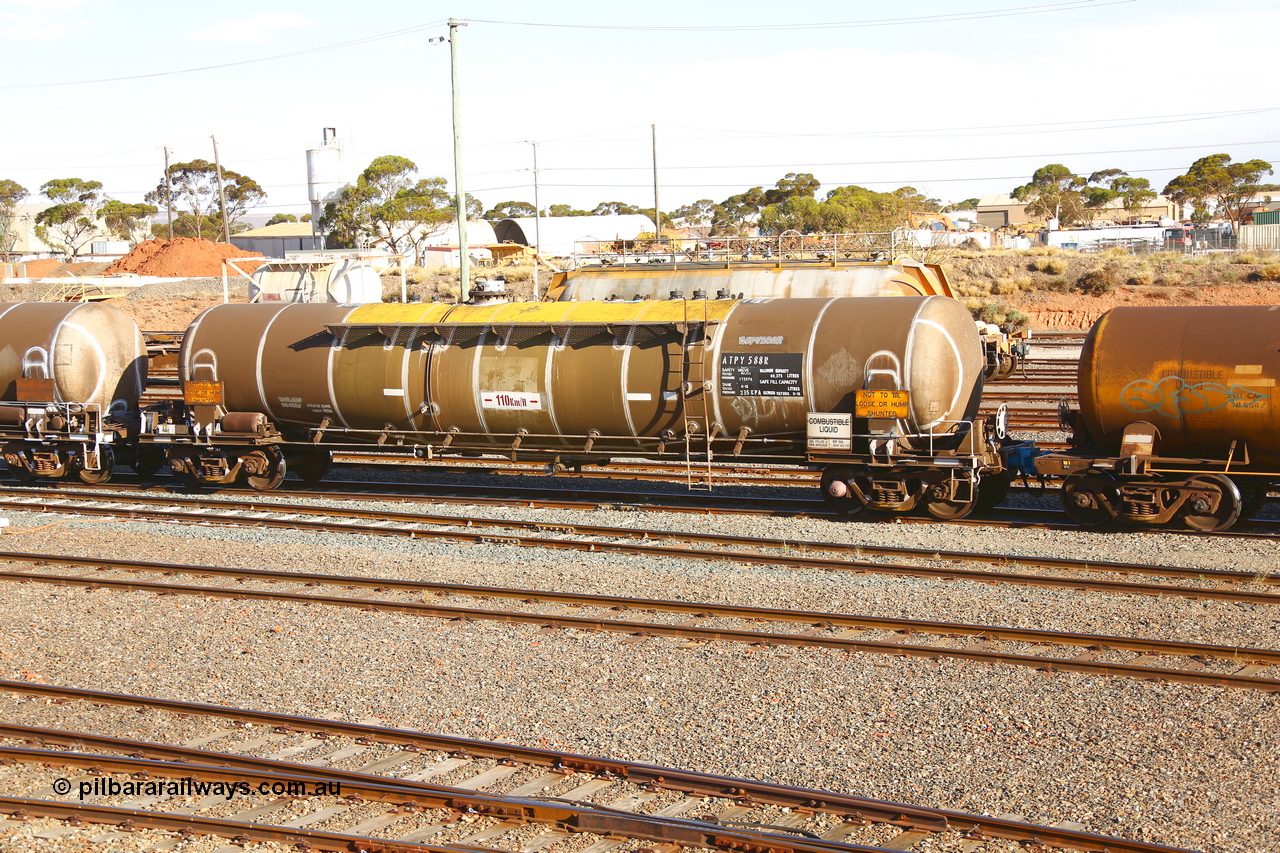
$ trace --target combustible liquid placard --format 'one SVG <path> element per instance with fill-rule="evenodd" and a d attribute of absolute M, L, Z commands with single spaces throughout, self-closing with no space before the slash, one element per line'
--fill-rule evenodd
<path fill-rule="evenodd" d="M 847 413 L 821 413 L 809 412 L 807 416 L 807 447 L 812 450 L 852 450 L 852 416 Z"/>
<path fill-rule="evenodd" d="M 857 390 L 855 396 L 855 415 L 860 418 L 906 418 L 909 414 L 909 392 L 893 390 Z"/>

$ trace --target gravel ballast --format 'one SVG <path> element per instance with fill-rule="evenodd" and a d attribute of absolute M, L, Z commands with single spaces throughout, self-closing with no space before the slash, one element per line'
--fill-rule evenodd
<path fill-rule="evenodd" d="M 1275 694 L 1042 672 L 1009 666 L 722 644 L 687 648 L 677 639 L 624 644 L 617 636 L 483 623 L 462 625 L 398 615 L 294 604 L 177 598 L 109 591 L 87 592 L 32 584 L 9 586 L 0 609 L 0 669 L 13 678 L 350 720 L 379 717 L 391 725 L 577 751 L 958 810 L 1019 814 L 1034 822 L 1080 821 L 1093 831 L 1201 849 L 1251 851 L 1280 843 L 1280 834 L 1266 826 L 1280 775 L 1272 737 L 1280 712 Z M 493 544 L 466 546 L 386 538 L 134 523 L 76 521 L 0 540 L 0 546 L 15 550 L 393 577 L 856 613 L 1273 647 L 1279 610 L 1209 601 L 1121 596 L 658 558 L 548 552 Z M 566 520 L 938 549 L 977 550 L 1266 571 L 1279 568 L 1274 544 L 1260 540 L 996 529 L 978 526 L 837 524 L 820 520 L 479 508 L 470 515 Z M 57 520 L 48 514 L 8 513 L 17 531 Z M 5 718 L 32 703 L 0 700 Z M 423 511 L 466 516 L 466 508 L 439 505 Z"/>

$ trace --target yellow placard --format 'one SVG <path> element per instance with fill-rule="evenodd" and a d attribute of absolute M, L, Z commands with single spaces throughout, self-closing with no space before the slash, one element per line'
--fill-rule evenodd
<path fill-rule="evenodd" d="M 184 402 L 189 405 L 221 405 L 223 401 L 223 383 L 219 381 L 183 381 L 183 394 Z"/>
<path fill-rule="evenodd" d="M 906 418 L 909 414 L 909 392 L 894 390 L 857 390 L 855 396 L 855 416 L 861 418 Z"/>

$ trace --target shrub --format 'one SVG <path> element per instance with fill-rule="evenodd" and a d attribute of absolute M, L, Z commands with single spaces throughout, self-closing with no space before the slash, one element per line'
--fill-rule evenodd
<path fill-rule="evenodd" d="M 1006 295 L 1016 293 L 1019 289 L 1014 279 L 1006 277 L 1001 277 L 996 279 L 990 291 L 997 295 Z"/>
<path fill-rule="evenodd" d="M 1121 266 L 1113 261 L 1083 273 L 1077 280 L 1076 285 L 1078 290 L 1085 294 L 1097 296 L 1114 291 L 1120 284 L 1122 280 Z"/>
<path fill-rule="evenodd" d="M 1271 263 L 1260 268 L 1257 272 L 1257 276 L 1261 280 L 1272 282 L 1280 281 L 1280 263 Z"/>
<path fill-rule="evenodd" d="M 1026 327 L 1029 323 L 1029 317 L 1021 312 L 1009 308 L 1002 303 L 996 302 L 979 302 L 975 300 L 972 304 L 966 300 L 966 306 L 976 320 L 997 325 L 1006 333 L 1013 332 Z"/>
<path fill-rule="evenodd" d="M 1053 257 L 1039 257 L 1032 261 L 1028 268 L 1034 271 L 1058 275 L 1066 271 L 1068 265 L 1065 259 Z"/>
<path fill-rule="evenodd" d="M 424 267 L 418 266 L 412 266 L 406 269 L 406 280 L 412 284 L 420 284 L 428 280 L 430 273 Z"/>
<path fill-rule="evenodd" d="M 1147 286 L 1152 284 L 1154 280 L 1154 272 L 1150 269 L 1140 269 L 1131 275 L 1126 284 L 1140 286 Z"/>
<path fill-rule="evenodd" d="M 502 269 L 499 273 L 509 282 L 520 282 L 530 280 L 533 274 L 533 268 L 530 266 L 515 266 Z"/>
<path fill-rule="evenodd" d="M 1182 272 L 1175 270 L 1166 269 L 1161 271 L 1154 279 L 1153 284 L 1165 287 L 1174 287 L 1179 286 L 1185 283 L 1185 278 Z"/>
<path fill-rule="evenodd" d="M 1231 257 L 1231 262 L 1238 264 L 1257 264 L 1260 260 L 1256 254 L 1249 252 L 1237 252 Z"/>

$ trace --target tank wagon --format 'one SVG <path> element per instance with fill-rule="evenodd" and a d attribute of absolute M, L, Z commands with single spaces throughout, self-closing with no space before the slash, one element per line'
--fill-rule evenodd
<path fill-rule="evenodd" d="M 139 426 L 139 399 L 146 382 L 147 356 L 143 338 L 134 320 L 117 308 L 99 304 L 27 302 L 0 304 L 0 438 L 4 443 L 3 453 L 9 472 L 21 481 L 75 475 L 87 483 L 103 482 L 110 477 L 117 460 L 140 468 L 152 463 L 157 469 L 163 460 L 153 452 L 145 462 L 134 455 Z"/>
<path fill-rule="evenodd" d="M 309 479 L 324 475 L 332 449 L 370 444 L 401 447 L 425 459 L 488 454 L 545 461 L 551 469 L 608 462 L 613 456 L 682 458 L 691 465 L 720 456 L 807 463 L 824 469 L 823 493 L 846 509 L 908 510 L 922 505 L 940 518 L 960 517 L 1006 479 L 1000 445 L 974 417 L 982 389 L 982 356 L 973 322 L 957 301 L 939 297 L 513 303 L 488 306 L 430 304 L 345 306 L 316 304 L 218 305 L 203 312 L 185 333 L 180 361 L 184 403 L 151 408 L 143 413 L 143 443 L 164 447 L 172 470 L 203 483 L 227 483 L 242 478 L 257 489 L 275 488 L 291 468 Z"/>
<path fill-rule="evenodd" d="M 756 260 L 700 261 L 622 265 L 589 265 L 556 273 L 544 299 L 548 301 L 594 301 L 692 299 L 818 298 L 934 295 L 956 298 L 942 266 L 901 258 L 891 264 L 881 261 L 789 260 L 771 261 Z M 991 324 L 981 324 L 979 331 L 985 360 L 984 373 L 987 380 L 996 381 L 1010 377 L 1026 353 L 1026 331 L 1010 337 Z"/>
<path fill-rule="evenodd" d="M 1086 339 L 1079 366 L 1079 412 L 1062 410 L 1064 424 L 1073 429 L 1073 449 L 1040 455 L 1033 461 L 1038 474 L 1064 477 L 1063 506 L 1072 519 L 1083 525 L 1099 525 L 1114 520 L 1154 525 L 1176 522 L 1198 531 L 1221 531 L 1259 511 L 1273 482 L 1280 480 L 1280 408 L 1275 397 L 1275 383 L 1280 374 L 1280 306 L 1114 307 L 1098 320 Z"/>

